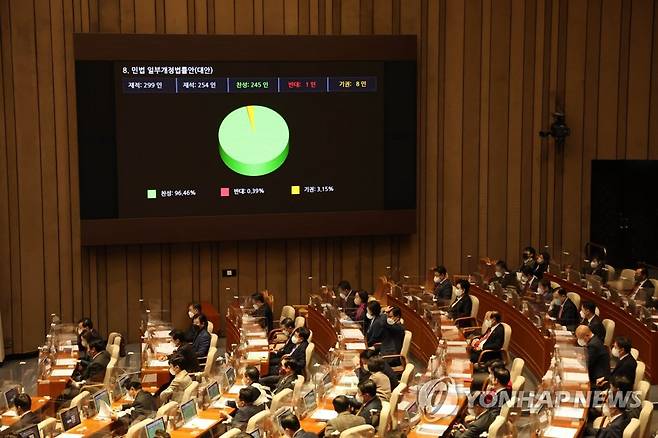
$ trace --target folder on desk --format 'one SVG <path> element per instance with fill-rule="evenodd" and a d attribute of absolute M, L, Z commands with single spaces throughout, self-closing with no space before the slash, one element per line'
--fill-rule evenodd
<path fill-rule="evenodd" d="M 247 342 L 248 346 L 266 346 L 268 345 L 268 341 L 267 339 L 257 338 L 255 339 L 249 339 Z"/>
<path fill-rule="evenodd" d="M 361 330 L 355 329 L 343 329 L 342 328 L 341 333 L 345 338 L 350 339 L 364 339 L 364 336 Z"/>
<path fill-rule="evenodd" d="M 63 369 L 53 369 L 51 372 L 51 377 L 70 377 L 73 373 L 74 369 L 72 368 L 67 368 Z"/>
<path fill-rule="evenodd" d="M 416 433 L 418 434 L 436 436 L 434 437 L 442 436 L 449 427 L 449 425 L 424 424 L 423 424 L 416 428 Z"/>
<path fill-rule="evenodd" d="M 572 438 L 576 436 L 578 429 L 574 428 L 564 427 L 550 426 L 545 429 L 543 436 L 553 438 Z"/>
<path fill-rule="evenodd" d="M 565 372 L 564 375 L 564 381 L 571 382 L 581 383 L 585 383 L 589 382 L 589 375 L 586 373 L 569 372 Z"/>
<path fill-rule="evenodd" d="M 560 418 L 579 419 L 583 418 L 584 412 L 584 408 L 569 407 L 565 406 L 561 406 L 556 408 L 554 412 L 554 416 Z"/>

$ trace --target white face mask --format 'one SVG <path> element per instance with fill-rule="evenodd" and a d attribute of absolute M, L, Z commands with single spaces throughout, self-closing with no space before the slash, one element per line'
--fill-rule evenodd
<path fill-rule="evenodd" d="M 613 357 L 618 358 L 619 358 L 620 354 L 618 347 L 614 347 L 611 349 L 611 353 Z"/>
<path fill-rule="evenodd" d="M 608 404 L 606 402 L 602 407 L 602 412 L 603 416 L 608 417 L 609 417 L 611 413 L 610 414 L 610 409 Z"/>
<path fill-rule="evenodd" d="M 88 347 L 88 343 L 86 339 L 83 338 L 81 341 L 82 346 L 86 348 Z"/>
<path fill-rule="evenodd" d="M 258 304 L 253 304 L 253 307 L 256 311 L 259 307 Z"/>
<path fill-rule="evenodd" d="M 188 315 L 191 320 L 195 315 L 196 314 L 191 311 L 188 311 Z"/>
<path fill-rule="evenodd" d="M 359 305 L 362 303 L 360 298 L 359 297 L 355 297 L 354 302 L 354 304 L 358 306 Z"/>
<path fill-rule="evenodd" d="M 503 272 L 497 271 L 495 273 L 496 277 L 503 277 Z"/>
<path fill-rule="evenodd" d="M 366 317 L 371 320 L 374 318 L 374 314 L 373 316 L 370 312 L 367 312 Z"/>
<path fill-rule="evenodd" d="M 579 346 L 584 347 L 587 345 L 587 341 L 585 339 L 579 338 L 578 338 L 577 342 Z"/>
<path fill-rule="evenodd" d="M 292 338 L 292 343 L 296 344 L 299 343 L 299 337 L 297 335 L 293 335 Z"/>
<path fill-rule="evenodd" d="M 591 268 L 596 268 L 598 266 L 597 262 L 593 261 L 590 264 Z"/>
<path fill-rule="evenodd" d="M 357 402 L 362 403 L 363 403 L 363 398 L 361 394 L 359 393 L 357 394 L 356 394 L 355 398 Z"/>
<path fill-rule="evenodd" d="M 561 306 L 561 304 L 562 304 L 560 299 L 559 298 L 555 298 L 554 300 L 553 298 L 552 304 L 556 306 Z"/>
<path fill-rule="evenodd" d="M 521 279 L 522 283 L 526 283 L 528 280 L 529 279 L 525 276 L 522 276 Z"/>
<path fill-rule="evenodd" d="M 175 369 L 172 367 L 169 368 L 169 373 L 173 376 L 177 375 L 176 374 Z"/>
<path fill-rule="evenodd" d="M 580 313 L 580 315 L 582 319 L 586 319 L 586 317 L 585 312 L 581 310 Z"/>
<path fill-rule="evenodd" d="M 394 323 L 396 322 L 395 319 L 391 318 L 387 318 L 387 323 L 390 325 L 396 324 Z"/>
<path fill-rule="evenodd" d="M 438 276 L 434 276 L 433 280 L 435 284 L 436 283 L 439 283 L 441 280 L 442 279 Z"/>
<path fill-rule="evenodd" d="M 463 294 L 464 293 L 462 289 L 456 289 L 456 293 L 455 291 L 457 297 L 461 297 Z"/>

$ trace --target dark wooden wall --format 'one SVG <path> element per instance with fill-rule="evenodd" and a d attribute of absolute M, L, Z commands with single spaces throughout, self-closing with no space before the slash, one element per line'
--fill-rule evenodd
<path fill-rule="evenodd" d="M 1 52 L 0 85 L 0 303 L 8 352 L 32 351 L 43 340 L 48 315 L 54 311 L 69 321 L 89 314 L 104 333 L 115 329 L 136 338 L 137 299 L 155 299 L 176 310 L 174 321 L 184 321 L 184 304 L 191 300 L 210 300 L 223 311 L 230 295 L 267 288 L 275 293 L 278 305 L 305 301 L 308 290 L 347 278 L 356 286 L 373 289 L 375 278 L 391 265 L 413 275 L 440 261 L 454 272 L 468 269 L 468 256 L 492 255 L 517 263 L 520 250 L 527 243 L 578 253 L 589 235 L 590 159 L 597 158 L 658 159 L 658 6 L 650 0 L 65 0 L 0 0 Z M 419 207 L 418 234 L 405 237 L 288 240 L 80 248 L 76 121 L 72 32 L 267 34 L 417 34 L 419 51 Z M 564 109 L 572 132 L 563 153 L 536 137 L 556 107 Z M 221 279 L 221 268 L 239 268 L 238 278 Z"/>

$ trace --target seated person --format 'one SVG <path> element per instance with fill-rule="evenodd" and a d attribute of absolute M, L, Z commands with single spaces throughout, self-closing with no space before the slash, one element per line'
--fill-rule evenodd
<path fill-rule="evenodd" d="M 375 383 L 377 388 L 377 395 L 381 400 L 388 401 L 391 395 L 391 389 L 389 377 L 384 372 L 384 366 L 385 362 L 382 358 L 376 357 L 368 359 L 368 370 L 370 374 L 369 379 Z"/>
<path fill-rule="evenodd" d="M 291 336 L 295 328 L 295 323 L 293 319 L 287 317 L 280 320 L 280 331 L 274 330 L 274 333 L 276 333 L 270 343 L 272 344 L 279 345 L 279 348 L 275 351 L 278 351 L 282 348 L 291 343 Z"/>
<path fill-rule="evenodd" d="M 199 372 L 199 364 L 195 349 L 187 340 L 185 333 L 179 330 L 173 330 L 170 334 L 173 343 L 176 348 L 176 350 L 166 358 L 169 359 L 175 356 L 179 356 L 183 358 L 183 368 L 189 373 Z"/>
<path fill-rule="evenodd" d="M 327 437 L 334 435 L 338 436 L 343 431 L 350 428 L 365 424 L 364 418 L 351 413 L 350 410 L 351 404 L 349 399 L 343 395 L 339 395 L 333 399 L 333 404 L 334 410 L 338 413 L 337 417 L 328 421 L 324 432 L 324 436 Z"/>
<path fill-rule="evenodd" d="M 631 420 L 626 413 L 626 408 L 624 400 L 621 397 L 609 396 L 603 407 L 603 411 L 604 417 L 600 428 L 595 435 L 589 435 L 588 438 L 622 438 L 624 430 Z"/>
<path fill-rule="evenodd" d="M 609 354 L 602 341 L 592 333 L 588 326 L 580 325 L 576 330 L 576 336 L 578 344 L 582 347 L 586 347 L 586 356 L 588 372 L 590 384 L 595 385 L 599 379 L 608 380 L 610 372 L 610 359 Z"/>
<path fill-rule="evenodd" d="M 377 301 L 374 300 L 369 302 L 368 301 L 366 317 L 370 320 L 370 322 L 365 335 L 368 347 L 374 346 L 374 344 L 382 342 L 384 335 L 384 329 L 387 317 L 381 311 L 381 304 Z"/>
<path fill-rule="evenodd" d="M 89 344 L 88 349 L 88 355 L 91 360 L 86 366 L 80 374 L 78 378 L 73 378 L 79 382 L 83 382 L 92 384 L 97 383 L 102 383 L 105 377 L 106 369 L 112 356 L 106 351 L 106 344 L 103 340 L 97 339 Z"/>
<path fill-rule="evenodd" d="M 544 299 L 547 303 L 553 299 L 553 289 L 550 281 L 546 278 L 542 278 L 539 282 L 537 290 L 537 293 L 541 295 Z"/>
<path fill-rule="evenodd" d="M 251 296 L 253 303 L 253 310 L 250 316 L 256 317 L 260 317 L 264 318 L 264 329 L 266 329 L 267 333 L 271 332 L 273 328 L 273 313 L 271 308 L 267 302 L 263 294 L 259 292 L 254 292 Z"/>
<path fill-rule="evenodd" d="M 523 266 L 520 271 L 521 275 L 521 287 L 532 292 L 536 292 L 538 288 L 540 280 L 535 276 L 534 276 L 532 268 L 528 266 Z"/>
<path fill-rule="evenodd" d="M 453 320 L 463 317 L 467 317 L 471 316 L 472 302 L 468 293 L 471 284 L 466 279 L 461 279 L 456 282 L 456 296 L 454 300 L 447 309 L 448 315 Z"/>
<path fill-rule="evenodd" d="M 369 424 L 376 428 L 379 424 L 379 418 L 382 407 L 382 403 L 377 394 L 377 385 L 371 380 L 367 380 L 358 385 L 357 401 L 361 403 L 356 415 L 363 417 L 366 424 Z"/>
<path fill-rule="evenodd" d="M 219 414 L 222 419 L 226 419 L 231 428 L 238 428 L 244 432 L 251 417 L 264 410 L 266 406 L 265 404 L 255 405 L 255 401 L 260 397 L 260 393 L 258 389 L 252 386 L 248 386 L 240 389 L 237 404 L 237 408 L 231 416 L 223 412 Z"/>
<path fill-rule="evenodd" d="M 398 307 L 389 307 L 384 308 L 387 318 L 383 330 L 384 334 L 381 344 L 380 351 L 382 356 L 391 355 L 396 355 L 400 354 L 405 335 L 405 328 L 401 322 L 401 309 Z M 399 365 L 399 360 L 395 359 L 398 365 Z"/>
<path fill-rule="evenodd" d="M 246 386 L 255 388 L 259 391 L 258 394 L 258 398 L 252 403 L 256 406 L 267 405 L 272 399 L 270 388 L 259 383 L 260 377 L 260 373 L 257 367 L 251 366 L 247 366 L 245 370 L 244 375 L 243 381 Z"/>
<path fill-rule="evenodd" d="M 470 347 L 471 362 L 474 363 L 480 362 L 480 356 L 484 350 L 492 350 L 481 358 L 482 362 L 501 358 L 501 350 L 504 344 L 505 331 L 504 327 L 501 323 L 502 319 L 500 312 L 496 311 L 490 311 L 488 322 L 483 322 L 483 330 L 486 326 L 486 331 L 479 337 L 473 338 L 470 342 L 469 349 Z"/>
<path fill-rule="evenodd" d="M 487 362 L 487 369 L 489 373 L 487 379 L 487 381 L 485 389 L 486 393 L 493 395 L 495 393 L 496 389 L 494 384 L 495 378 L 494 374 L 496 369 L 503 369 L 507 370 L 504 361 L 497 359 Z M 511 377 L 507 386 L 510 391 L 512 388 Z"/>
<path fill-rule="evenodd" d="M 530 268 L 530 272 L 533 272 L 536 265 L 536 251 L 533 247 L 529 246 L 524 249 L 522 255 L 522 263 L 518 270 L 520 273 L 524 267 Z"/>
<path fill-rule="evenodd" d="M 544 251 L 539 253 L 536 260 L 536 264 L 534 268 L 533 274 L 540 279 L 543 278 L 543 274 L 548 271 L 549 266 L 550 262 L 550 254 Z"/>
<path fill-rule="evenodd" d="M 341 280 L 337 286 L 336 292 L 341 301 L 343 308 L 348 316 L 353 319 L 356 306 L 354 300 L 356 296 L 356 292 L 352 288 L 349 282 L 345 280 Z"/>
<path fill-rule="evenodd" d="M 78 321 L 77 334 L 77 343 L 79 351 L 79 356 L 81 360 L 85 360 L 87 357 L 86 353 L 89 344 L 93 341 L 98 339 L 102 339 L 97 330 L 93 326 L 93 321 L 89 318 L 83 318 Z"/>
<path fill-rule="evenodd" d="M 498 403 L 493 404 L 485 400 L 485 394 L 476 392 L 469 399 L 469 406 L 468 408 L 469 414 L 464 420 L 464 424 L 459 424 L 455 426 L 453 436 L 456 438 L 477 438 L 483 433 L 488 431 L 489 427 L 500 413 L 501 405 Z"/>
<path fill-rule="evenodd" d="M 271 374 L 276 374 L 277 369 L 282 359 L 290 355 L 297 345 L 298 344 L 292 341 L 298 341 L 298 337 L 297 334 L 300 328 L 294 328 L 294 322 L 289 318 L 285 318 L 281 325 L 285 325 L 284 332 L 290 334 L 282 347 L 277 350 L 272 352 L 269 359 Z"/>
<path fill-rule="evenodd" d="M 629 380 L 626 376 L 620 375 L 619 377 L 610 377 L 610 386 L 608 392 L 614 394 L 615 397 L 618 397 L 626 401 L 626 413 L 629 418 L 639 418 L 642 406 L 642 401 L 639 396 L 639 393 L 633 390 L 633 386 L 634 382 Z"/>
<path fill-rule="evenodd" d="M 637 361 L 631 354 L 632 343 L 629 337 L 617 337 L 612 345 L 611 354 L 617 361 L 615 366 L 610 373 L 610 377 L 618 378 L 623 376 L 631 382 L 635 383 L 637 365 Z"/>
<path fill-rule="evenodd" d="M 308 339 L 310 335 L 310 331 L 304 327 L 299 327 L 294 333 L 291 337 L 291 341 L 293 345 L 293 347 L 289 354 L 284 355 L 283 357 L 292 359 L 299 363 L 302 369 L 306 367 L 306 350 L 309 344 Z"/>
<path fill-rule="evenodd" d="M 369 379 L 372 373 L 369 369 L 369 365 L 368 364 L 370 359 L 379 357 L 379 354 L 374 350 L 368 349 L 360 352 L 360 367 L 355 372 L 356 375 L 360 383 Z M 388 377 L 390 388 L 396 388 L 399 383 L 398 377 L 391 367 L 389 363 L 383 360 L 383 373 Z"/>
<path fill-rule="evenodd" d="M 192 380 L 183 367 L 184 360 L 181 356 L 177 356 L 170 359 L 169 362 L 170 367 L 169 370 L 170 374 L 174 376 L 174 378 L 170 383 L 167 388 L 160 393 L 160 398 L 162 405 L 170 401 L 174 401 L 180 404 L 182 401 L 184 396 L 184 392 L 187 387 L 192 384 Z"/>
<path fill-rule="evenodd" d="M 316 434 L 308 432 L 301 428 L 300 422 L 298 418 L 293 414 L 289 414 L 284 417 L 280 420 L 281 428 L 283 429 L 285 437 L 290 438 L 317 438 Z"/>
<path fill-rule="evenodd" d="M 187 331 L 185 333 L 185 340 L 190 343 L 192 343 L 196 336 L 196 331 L 194 323 L 195 316 L 202 314 L 202 309 L 201 304 L 197 303 L 190 303 L 188 306 L 188 316 L 190 320 L 191 324 Z"/>
<path fill-rule="evenodd" d="M 132 421 L 140 420 L 150 416 L 157 411 L 158 407 L 156 398 L 150 393 L 142 389 L 141 381 L 129 381 L 126 386 L 129 394 L 133 401 L 132 403 L 123 404 L 120 410 L 125 411 L 131 410 L 128 414 L 128 418 Z"/>
<path fill-rule="evenodd" d="M 590 275 L 598 276 L 601 280 L 602 284 L 607 283 L 608 279 L 608 274 L 607 269 L 605 266 L 605 262 L 602 257 L 598 256 L 594 256 L 590 262 L 589 266 L 586 266 L 583 270 L 585 274 Z"/>
<path fill-rule="evenodd" d="M 580 325 L 587 325 L 594 334 L 596 336 L 603 341 L 605 340 L 605 329 L 600 318 L 596 313 L 596 305 L 592 302 L 586 301 L 582 304 L 580 314 L 581 318 Z"/>
<path fill-rule="evenodd" d="M 517 280 L 513 274 L 509 270 L 504 260 L 498 260 L 495 266 L 495 277 L 490 280 L 490 284 L 493 283 L 499 283 L 502 289 L 506 289 L 508 287 L 513 287 L 519 289 Z"/>
<path fill-rule="evenodd" d="M 363 322 L 366 318 L 367 306 L 369 298 L 368 292 L 364 290 L 358 290 L 354 299 L 355 311 L 352 319 L 357 322 Z"/>
<path fill-rule="evenodd" d="M 284 389 L 294 389 L 295 382 L 297 381 L 298 376 L 303 375 L 303 369 L 300 364 L 300 363 L 293 359 L 284 358 L 281 363 L 280 367 L 278 369 L 278 375 L 272 375 L 260 379 L 260 383 L 271 388 L 274 396 Z"/>
<path fill-rule="evenodd" d="M 25 428 L 38 424 L 40 421 L 40 417 L 31 410 L 32 401 L 29 395 L 25 393 L 20 393 L 14 399 L 14 405 L 18 419 L 18 420 L 9 427 L 0 433 L 0 437 L 4 437 L 15 436 L 17 432 Z"/>
<path fill-rule="evenodd" d="M 434 274 L 433 281 L 434 287 L 433 294 L 436 301 L 449 301 L 452 297 L 452 283 L 449 279 L 446 268 L 443 266 L 438 266 L 433 270 Z"/>
<path fill-rule="evenodd" d="M 192 345 L 193 350 L 198 358 L 207 357 L 211 341 L 211 336 L 207 329 L 208 325 L 208 321 L 206 316 L 202 314 L 199 314 L 195 316 L 193 321 L 196 333 Z"/>
<path fill-rule="evenodd" d="M 630 298 L 637 301 L 642 301 L 648 306 L 652 303 L 654 292 L 654 285 L 648 278 L 648 271 L 646 267 L 642 267 L 637 269 L 634 277 L 635 283 L 634 289 L 631 293 Z"/>
<path fill-rule="evenodd" d="M 578 324 L 579 320 L 579 312 L 575 304 L 568 298 L 567 291 L 561 287 L 554 294 L 554 299 L 551 307 L 549 311 L 550 316 L 556 319 L 556 322 L 565 327 L 572 332 Z"/>

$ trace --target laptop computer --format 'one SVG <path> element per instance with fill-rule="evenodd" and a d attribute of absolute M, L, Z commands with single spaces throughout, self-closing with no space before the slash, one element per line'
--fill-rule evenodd
<path fill-rule="evenodd" d="M 64 431 L 67 431 L 80 424 L 81 422 L 79 408 L 76 406 L 61 412 L 59 415 Z"/>
<path fill-rule="evenodd" d="M 196 400 L 192 399 L 187 402 L 182 404 L 180 408 L 181 415 L 183 419 L 183 424 L 182 428 L 187 429 L 199 429 L 206 430 L 214 424 L 218 422 L 218 420 L 210 419 L 198 418 L 197 406 L 196 405 Z"/>
<path fill-rule="evenodd" d="M 236 373 L 234 367 L 230 367 L 226 369 L 225 374 L 228 386 L 229 387 L 233 386 L 236 380 Z"/>
<path fill-rule="evenodd" d="M 93 395 L 93 399 L 97 415 L 101 415 L 104 411 L 111 410 L 111 403 L 109 394 L 107 390 L 101 390 Z M 104 403 L 106 407 L 102 407 Z"/>
<path fill-rule="evenodd" d="M 160 417 L 145 426 L 146 438 L 155 438 L 156 432 L 161 430 L 166 431 L 166 426 L 163 417 Z"/>
<path fill-rule="evenodd" d="M 13 403 L 15 398 L 19 395 L 20 391 L 19 392 L 19 387 L 13 387 L 3 393 L 7 409 L 11 409 L 14 405 Z"/>
<path fill-rule="evenodd" d="M 288 415 L 293 413 L 292 409 L 290 407 L 286 407 L 281 409 L 280 409 L 278 415 L 277 413 L 276 418 L 275 425 L 280 429 L 278 430 L 283 431 L 283 426 L 282 428 L 281 423 L 282 419 Z"/>
<path fill-rule="evenodd" d="M 213 402 L 215 399 L 219 398 L 221 394 L 220 393 L 218 382 L 214 381 L 216 382 L 211 383 L 206 389 L 207 394 L 209 402 Z"/>
<path fill-rule="evenodd" d="M 20 430 L 15 435 L 19 438 L 40 438 L 40 434 L 38 426 L 38 424 L 34 424 L 36 425 L 29 426 Z"/>
<path fill-rule="evenodd" d="M 131 377 L 128 375 L 123 375 L 117 379 L 113 393 L 114 399 L 117 400 L 125 396 L 127 392 L 126 385 Z"/>
<path fill-rule="evenodd" d="M 316 395 L 314 390 L 311 390 L 305 394 L 303 398 L 304 403 L 305 407 L 307 413 L 313 411 L 317 406 Z"/>

